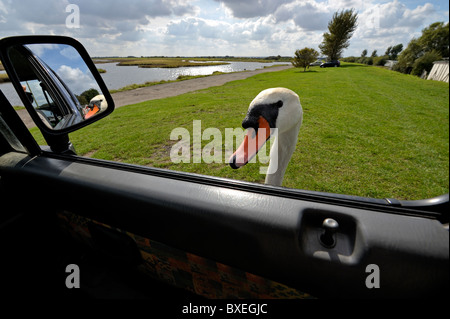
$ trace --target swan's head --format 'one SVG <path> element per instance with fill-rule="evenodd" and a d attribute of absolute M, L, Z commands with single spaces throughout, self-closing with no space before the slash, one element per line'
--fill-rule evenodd
<path fill-rule="evenodd" d="M 275 131 L 275 127 L 278 131 L 278 136 L 300 126 L 303 115 L 302 109 L 298 95 L 294 92 L 285 88 L 272 88 L 260 92 L 250 104 L 247 114 L 242 123 L 243 128 L 248 130 L 243 142 L 236 151 L 230 158 L 229 162 L 231 167 L 236 169 L 248 163 L 254 157 L 264 144 L 271 136 Z"/>
<path fill-rule="evenodd" d="M 100 111 L 104 111 L 107 107 L 107 103 L 105 98 L 104 95 L 98 95 L 94 97 L 90 100 L 90 105 L 94 105 L 94 104 L 98 106 L 100 110 Z"/>

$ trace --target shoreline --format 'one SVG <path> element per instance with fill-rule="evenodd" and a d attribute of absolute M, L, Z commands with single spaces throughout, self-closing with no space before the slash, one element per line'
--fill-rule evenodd
<path fill-rule="evenodd" d="M 126 91 L 118 92 L 111 94 L 115 103 L 115 108 L 127 105 L 139 103 L 151 100 L 160 99 L 174 96 L 215 86 L 220 86 L 229 82 L 248 78 L 257 74 L 280 71 L 294 67 L 291 64 L 286 66 L 280 66 L 250 71 L 236 72 L 212 75 L 175 82 L 165 83 L 140 88 Z"/>

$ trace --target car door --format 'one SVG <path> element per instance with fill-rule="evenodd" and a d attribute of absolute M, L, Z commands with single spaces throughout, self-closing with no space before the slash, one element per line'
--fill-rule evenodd
<path fill-rule="evenodd" d="M 0 162 L 2 209 L 1 233 L 4 253 L 2 276 L 3 286 L 20 293 L 28 292 L 42 296 L 43 285 L 49 293 L 71 297 L 82 295 L 95 298 L 167 296 L 219 298 L 378 298 L 437 297 L 448 296 L 449 237 L 448 228 L 448 195 L 429 200 L 404 202 L 391 199 L 373 199 L 275 187 L 239 181 L 80 157 L 70 152 L 40 148 L 1 93 L 0 108 L 3 123 Z"/>

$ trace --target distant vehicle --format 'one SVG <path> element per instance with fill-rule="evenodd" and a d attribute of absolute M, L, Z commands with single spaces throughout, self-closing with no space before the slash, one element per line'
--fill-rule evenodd
<path fill-rule="evenodd" d="M 340 67 L 340 61 L 330 61 L 328 62 L 323 63 L 319 66 L 322 68 L 331 67 Z"/>
<path fill-rule="evenodd" d="M 319 60 L 316 61 L 312 63 L 310 63 L 310 66 L 320 66 L 323 62 Z"/>

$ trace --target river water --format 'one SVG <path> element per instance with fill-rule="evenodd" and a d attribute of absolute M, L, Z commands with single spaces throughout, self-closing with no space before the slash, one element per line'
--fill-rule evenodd
<path fill-rule="evenodd" d="M 261 63 L 255 62 L 230 62 L 229 64 L 214 66 L 184 67 L 178 68 L 140 68 L 136 66 L 119 66 L 115 63 L 109 63 L 97 64 L 97 67 L 106 70 L 106 73 L 102 73 L 101 75 L 108 89 L 111 90 L 119 89 L 130 84 L 141 84 L 146 82 L 150 82 L 166 80 L 175 80 L 181 75 L 209 75 L 217 71 L 226 73 L 250 70 L 255 70 L 274 65 L 284 65 L 288 62 Z M 0 83 L 0 89 L 14 106 L 19 106 L 23 105 L 11 83 Z M 6 72 L 0 71 L 1 74 Z"/>

